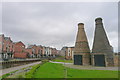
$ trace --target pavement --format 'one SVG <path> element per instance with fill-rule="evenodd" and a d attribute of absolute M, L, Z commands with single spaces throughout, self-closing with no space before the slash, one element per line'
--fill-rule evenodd
<path fill-rule="evenodd" d="M 52 63 L 57 63 L 62 64 L 67 67 L 76 69 L 89 70 L 107 70 L 118 71 L 118 67 L 102 67 L 90 66 L 83 66 L 77 65 L 73 65 L 73 63 L 69 63 L 59 62 L 49 61 Z"/>
<path fill-rule="evenodd" d="M 55 63 L 66 64 L 74 64 L 72 63 L 68 63 L 64 62 L 66 63 L 62 62 L 60 62 L 50 61 L 48 62 Z"/>
<path fill-rule="evenodd" d="M 5 69 L 0 70 L 0 76 L 4 75 L 5 74 L 9 73 L 13 71 L 19 70 L 23 68 L 37 64 L 40 64 L 42 62 L 40 61 L 38 62 L 36 62 L 28 64 L 15 67 L 13 67 Z"/>

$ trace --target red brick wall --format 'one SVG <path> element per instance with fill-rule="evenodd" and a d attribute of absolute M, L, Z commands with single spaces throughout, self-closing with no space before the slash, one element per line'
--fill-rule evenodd
<path fill-rule="evenodd" d="M 30 54 L 31 56 L 32 54 L 32 49 L 27 49 L 29 48 L 25 49 L 25 52 Z"/>
<path fill-rule="evenodd" d="M 22 52 L 24 53 L 18 53 L 20 52 L 16 53 L 18 52 L 14 53 L 14 58 L 27 58 L 28 57 L 28 53 Z"/>
<path fill-rule="evenodd" d="M 38 50 L 39 52 L 38 53 L 42 52 L 40 53 L 43 54 L 43 47 L 42 46 L 38 46 Z"/>
<path fill-rule="evenodd" d="M 2 45 L 4 37 L 4 35 L 0 35 L 0 54 L 2 51 Z"/>
<path fill-rule="evenodd" d="M 42 46 L 30 45 L 33 46 L 24 50 L 30 54 L 32 54 L 32 53 L 37 55 L 40 54 L 41 51 L 43 55 L 43 47 Z"/>
<path fill-rule="evenodd" d="M 52 48 L 52 55 L 57 55 L 57 49 L 56 48 Z"/>
<path fill-rule="evenodd" d="M 24 52 L 25 50 L 25 45 L 21 42 L 16 42 L 18 43 L 14 43 L 14 52 Z"/>
<path fill-rule="evenodd" d="M 4 53 L 9 52 L 13 52 L 13 44 L 10 38 L 7 40 L 3 39 L 3 51 Z"/>

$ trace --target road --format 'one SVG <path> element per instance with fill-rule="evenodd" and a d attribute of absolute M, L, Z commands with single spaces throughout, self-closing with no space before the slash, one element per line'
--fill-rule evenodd
<path fill-rule="evenodd" d="M 3 75 L 11 72 L 17 70 L 30 66 L 37 64 L 40 64 L 42 62 L 40 61 L 38 62 L 36 62 L 28 64 L 15 67 L 13 67 L 5 69 L 0 70 L 0 76 L 2 76 Z"/>

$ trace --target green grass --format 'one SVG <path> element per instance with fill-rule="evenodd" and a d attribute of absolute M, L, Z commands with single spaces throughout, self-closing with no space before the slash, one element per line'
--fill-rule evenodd
<path fill-rule="evenodd" d="M 28 66 L 31 67 L 31 70 L 27 72 L 22 72 L 12 75 L 9 74 L 16 72 L 17 71 L 18 71 L 18 70 L 11 72 L 4 75 L 0 77 L 1 78 L 33 78 L 33 75 L 37 68 L 39 68 L 40 64 L 37 64 L 33 66 Z M 25 68 L 20 69 L 23 70 L 29 67 L 25 67 Z"/>
<path fill-rule="evenodd" d="M 118 72 L 116 71 L 100 70 L 81 70 L 69 68 L 65 68 L 67 69 L 67 78 L 118 78 Z M 65 67 L 61 64 L 53 63 L 46 62 L 48 63 L 46 63 L 39 67 L 35 73 L 34 73 L 33 77 L 36 78 L 65 78 L 64 73 L 65 75 L 65 69 L 64 71 Z"/>
<path fill-rule="evenodd" d="M 17 71 L 19 70 L 14 70 L 16 71 L 13 71 L 9 73 L 5 74 L 1 76 L 0 75 L 0 79 L 6 78 L 11 75 L 11 74 L 16 72 Z"/>
<path fill-rule="evenodd" d="M 102 70 L 81 70 L 75 69 L 67 68 L 67 72 L 68 70 L 67 74 L 68 72 L 67 77 L 70 78 L 118 78 L 118 72 L 116 71 Z"/>
<path fill-rule="evenodd" d="M 25 76 L 27 78 L 33 78 L 33 75 L 36 70 L 40 65 L 41 64 L 37 64 L 37 65 L 32 66 L 31 70 L 26 73 Z"/>
<path fill-rule="evenodd" d="M 43 60 L 41 64 L 37 64 L 33 66 L 32 66 L 31 70 L 26 73 L 25 72 L 25 77 L 28 78 L 34 78 L 34 73 L 36 73 L 36 72 L 40 66 L 49 61 L 47 60 Z"/>
<path fill-rule="evenodd" d="M 32 67 L 31 70 L 25 73 L 21 73 L 17 75 L 16 73 L 17 78 L 23 78 L 21 77 L 26 78 L 118 78 L 118 71 L 101 70 L 86 70 L 74 69 L 66 67 L 65 67 L 61 64 L 56 63 L 52 63 L 45 61 L 41 64 L 39 64 L 32 66 L 30 67 Z M 0 78 L 5 78 L 11 74 L 9 73 L 7 74 L 6 74 L 1 77 Z M 65 68 L 67 71 L 67 77 L 65 77 Z M 15 72 L 10 72 L 12 73 L 16 72 L 14 71 Z"/>
<path fill-rule="evenodd" d="M 64 76 L 64 68 L 61 64 L 57 64 L 46 62 L 48 63 L 46 63 L 39 67 L 37 71 L 35 72 L 34 77 L 35 78 L 63 78 Z"/>
<path fill-rule="evenodd" d="M 25 76 L 25 72 L 20 72 L 22 73 L 17 73 L 13 75 L 8 76 L 7 78 L 27 78 Z"/>
<path fill-rule="evenodd" d="M 71 63 L 73 63 L 73 60 L 66 60 L 56 59 L 52 61 L 60 62 Z"/>

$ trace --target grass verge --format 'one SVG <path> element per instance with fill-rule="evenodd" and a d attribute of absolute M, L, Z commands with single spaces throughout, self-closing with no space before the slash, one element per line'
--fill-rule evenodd
<path fill-rule="evenodd" d="M 41 64 L 37 64 L 37 65 L 32 66 L 32 69 L 30 71 L 26 72 L 25 77 L 28 78 L 33 78 L 33 74 L 35 71 L 40 65 Z"/>
<path fill-rule="evenodd" d="M 41 67 L 40 66 L 47 62 L 48 62 L 48 60 L 44 60 L 44 62 L 43 60 L 41 64 L 39 64 L 32 66 L 32 69 L 25 74 L 25 77 L 28 78 L 34 78 L 34 73 L 36 73 L 37 69 Z"/>
<path fill-rule="evenodd" d="M 68 68 L 64 67 L 62 64 L 52 63 L 48 62 L 42 65 L 42 66 L 38 68 L 36 72 L 34 73 L 33 77 L 36 78 L 65 78 L 67 77 L 68 78 L 118 78 L 118 71 L 114 71 L 104 70 L 83 70 Z M 67 73 L 66 77 L 65 76 L 65 73 Z"/>
<path fill-rule="evenodd" d="M 34 75 L 34 78 L 63 78 L 64 76 L 64 67 L 60 65 L 62 64 L 56 64 L 47 62 L 47 63 L 44 64 L 39 68 L 38 69 Z"/>
<path fill-rule="evenodd" d="M 0 75 L 0 79 L 2 79 L 6 78 L 11 75 L 11 74 L 16 72 L 17 71 L 18 71 L 17 69 L 16 71 L 13 71 L 9 73 L 5 74 L 1 76 Z"/>
<path fill-rule="evenodd" d="M 73 60 L 65 60 L 59 59 L 55 59 L 51 61 L 62 62 L 69 63 L 73 63 Z"/>

